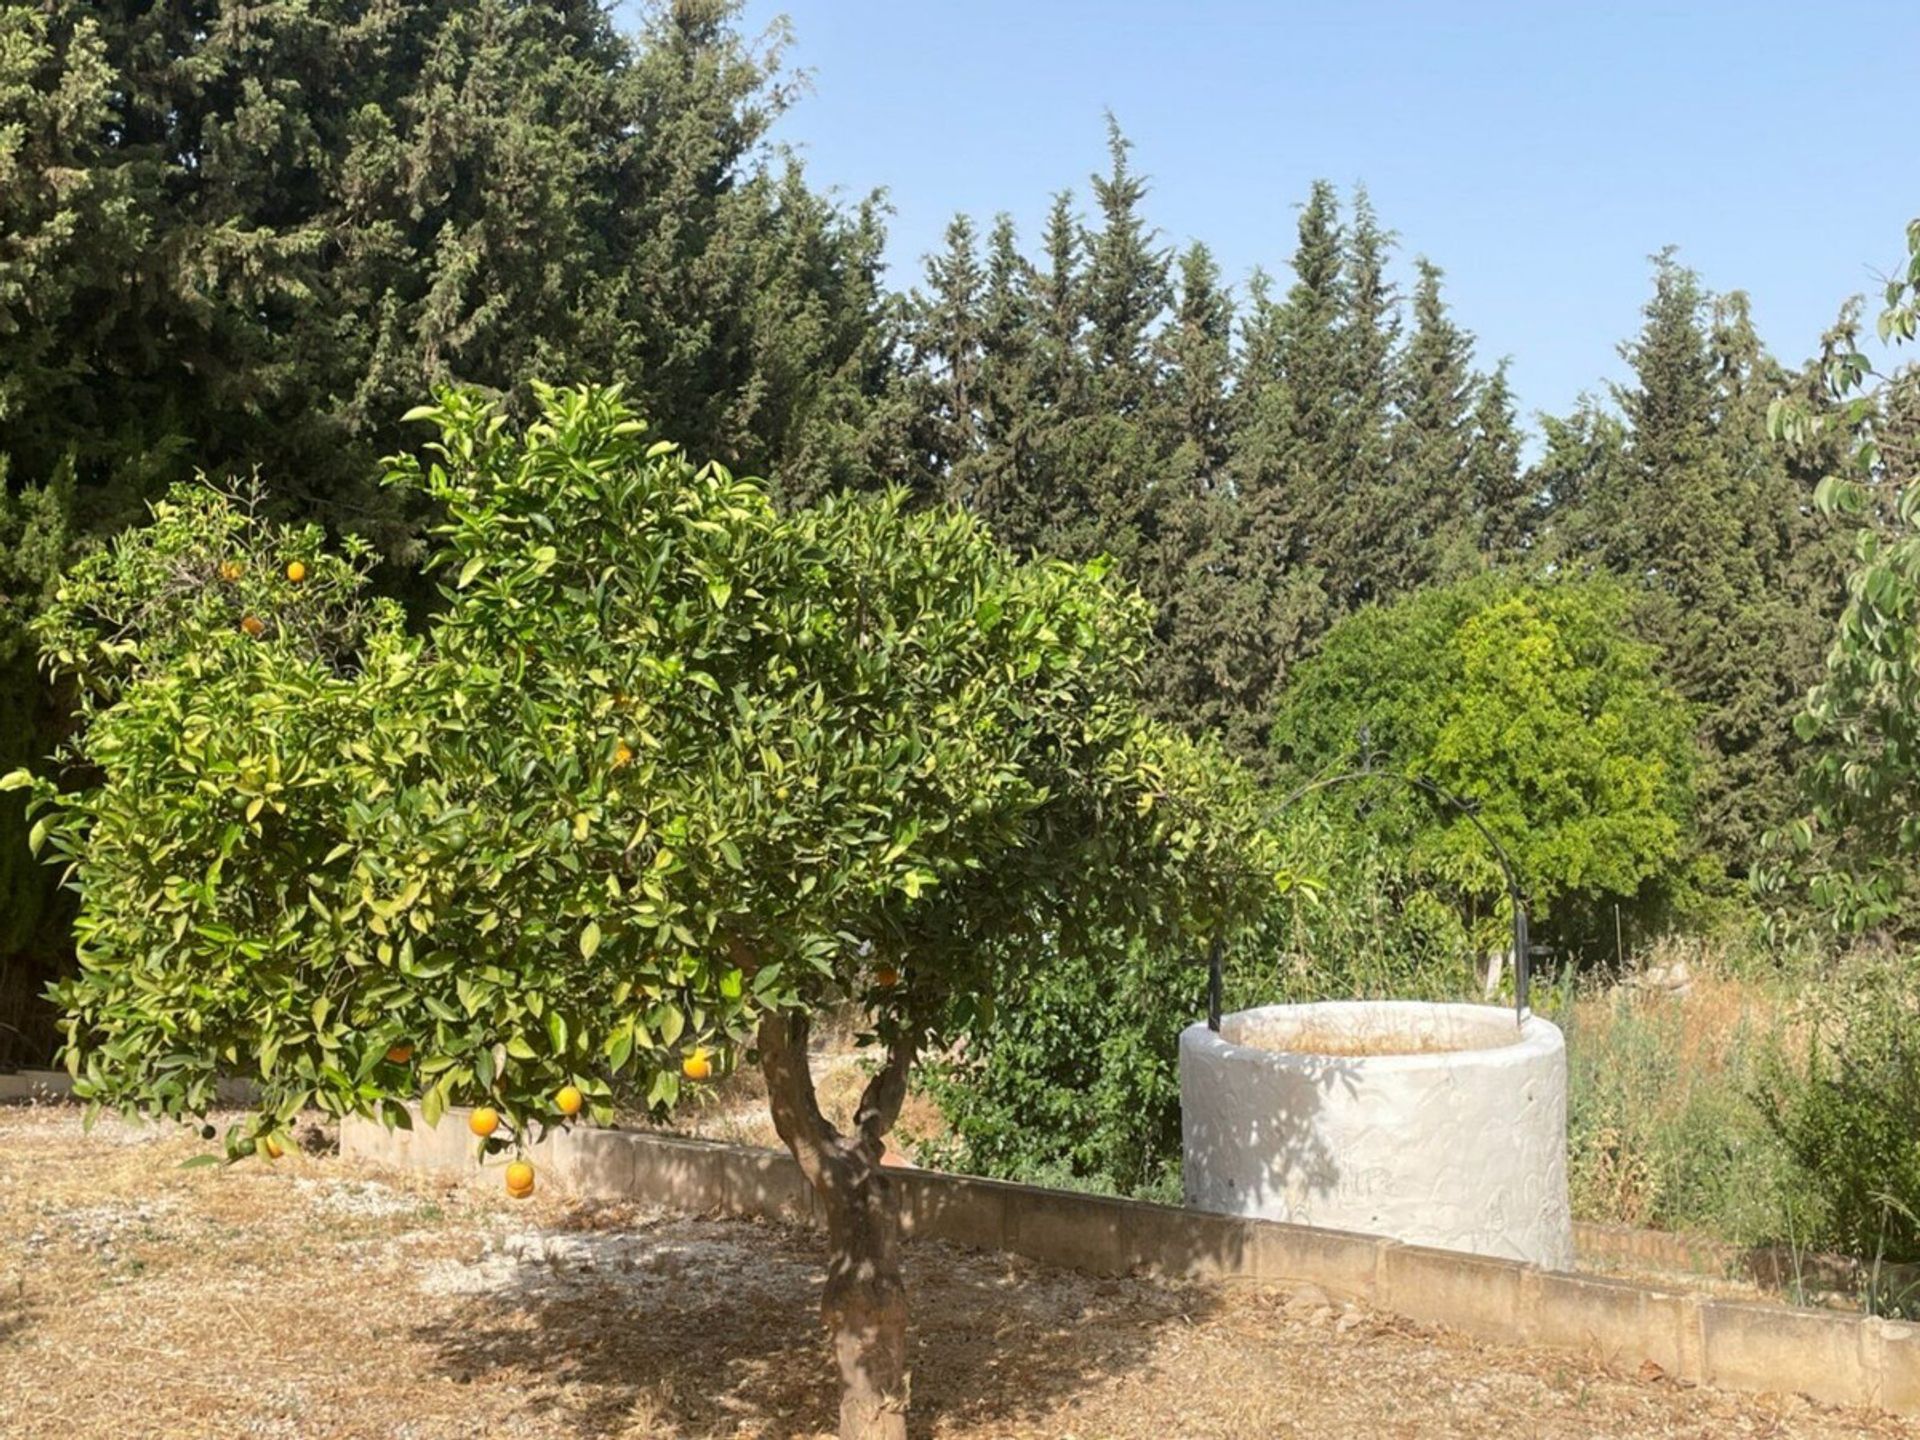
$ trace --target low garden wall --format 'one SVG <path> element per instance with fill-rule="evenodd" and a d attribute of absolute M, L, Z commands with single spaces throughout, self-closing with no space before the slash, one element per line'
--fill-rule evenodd
<path fill-rule="evenodd" d="M 1150 1274 L 1184 1279 L 1301 1282 L 1422 1322 L 1448 1325 L 1492 1341 L 1562 1347 L 1595 1354 L 1611 1365 L 1736 1389 L 1802 1393 L 1822 1402 L 1920 1415 L 1920 1325 L 1835 1313 L 1712 1299 L 1684 1291 L 1548 1270 L 1524 1263 L 1404 1244 L 1365 1235 L 906 1168 L 892 1171 L 907 1235 L 1008 1252 L 1099 1275 Z M 782 1152 L 640 1132 L 582 1129 L 553 1134 L 529 1149 L 545 1180 L 584 1198 L 641 1201 L 680 1211 L 815 1223 L 812 1195 L 791 1158 Z M 372 1122 L 349 1120 L 341 1129 L 342 1156 L 422 1171 L 458 1174 L 476 1170 L 464 1112 L 453 1112 L 437 1127 L 391 1132 Z"/>

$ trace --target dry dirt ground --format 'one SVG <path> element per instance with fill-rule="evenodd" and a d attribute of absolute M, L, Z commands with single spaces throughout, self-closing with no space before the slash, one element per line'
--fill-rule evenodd
<path fill-rule="evenodd" d="M 834 1397 L 814 1312 L 820 1281 L 818 1240 L 806 1231 L 578 1205 L 544 1193 L 518 1204 L 488 1188 L 359 1169 L 324 1154 L 184 1171 L 178 1162 L 204 1148 L 191 1132 L 104 1122 L 87 1136 L 72 1108 L 0 1109 L 0 1438 L 82 1440 L 86 1437 L 377 1437 L 381 1440 L 594 1437 L 814 1436 L 831 1422 Z M 1329 1303 L 1315 1292 L 1095 1280 L 996 1257 L 925 1245 L 908 1247 L 915 1327 L 914 1434 L 951 1440 L 1003 1437 L 1579 1437 L 1920 1436 L 1920 1426 L 1781 1397 L 1737 1396 L 1610 1372 L 1599 1360 L 1502 1348 Z"/>

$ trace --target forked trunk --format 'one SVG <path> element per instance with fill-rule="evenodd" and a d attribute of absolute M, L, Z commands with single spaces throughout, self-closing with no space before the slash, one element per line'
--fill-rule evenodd
<path fill-rule="evenodd" d="M 886 1064 L 867 1086 L 851 1134 L 843 1135 L 820 1114 L 807 1061 L 807 1024 L 803 1016 L 770 1016 L 761 1023 L 758 1039 L 775 1125 L 815 1192 L 826 1220 L 830 1256 L 821 1312 L 841 1377 L 840 1440 L 905 1440 L 909 1390 L 906 1297 L 900 1263 L 898 1218 L 892 1189 L 882 1169 L 883 1137 L 898 1113 L 914 1048 L 909 1040 L 895 1041 Z"/>

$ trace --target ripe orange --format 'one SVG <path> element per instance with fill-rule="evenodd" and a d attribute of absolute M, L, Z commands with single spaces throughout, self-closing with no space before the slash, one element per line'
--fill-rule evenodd
<path fill-rule="evenodd" d="M 555 1105 L 561 1113 L 570 1117 L 578 1114 L 584 1104 L 584 1096 L 576 1086 L 568 1085 L 563 1087 L 555 1095 Z"/>
<path fill-rule="evenodd" d="M 505 1183 L 508 1194 L 515 1199 L 525 1198 L 533 1193 L 535 1182 L 535 1172 L 532 1164 L 523 1160 L 517 1160 L 507 1165 L 505 1173 Z"/>
<path fill-rule="evenodd" d="M 269 1160 L 278 1160 L 284 1153 L 284 1148 L 273 1136 L 267 1136 L 260 1143 L 260 1148 Z"/>
<path fill-rule="evenodd" d="M 218 571 L 219 577 L 223 582 L 232 583 L 237 582 L 244 573 L 244 567 L 241 562 L 234 560 L 229 560 L 221 563 Z"/>
<path fill-rule="evenodd" d="M 397 1064 L 405 1064 L 409 1062 L 414 1052 L 411 1043 L 400 1042 L 390 1046 L 386 1054 L 386 1058 L 389 1062 Z"/>
<path fill-rule="evenodd" d="M 289 581 L 295 584 L 301 583 L 306 577 L 307 569 L 302 561 L 295 560 L 286 567 L 286 576 Z"/>
<path fill-rule="evenodd" d="M 624 740 L 619 742 L 616 748 L 613 764 L 615 769 L 630 763 L 634 756 L 634 752 Z"/>
<path fill-rule="evenodd" d="M 241 627 L 244 632 L 251 637 L 256 638 L 260 637 L 266 628 L 264 622 L 254 615 L 247 615 L 242 620 Z"/>
<path fill-rule="evenodd" d="M 712 1065 L 705 1047 L 700 1047 L 695 1050 L 683 1060 L 681 1068 L 684 1077 L 693 1081 L 703 1081 L 709 1078 L 712 1072 Z"/>
<path fill-rule="evenodd" d="M 886 989 L 894 988 L 899 983 L 900 975 L 897 969 L 889 965 L 883 965 L 875 972 L 875 983 L 879 988 Z"/>
<path fill-rule="evenodd" d="M 497 1111 L 491 1107 L 480 1107 L 471 1114 L 469 1120 L 469 1128 L 474 1134 L 483 1138 L 490 1137 L 499 1127 L 500 1117 Z"/>

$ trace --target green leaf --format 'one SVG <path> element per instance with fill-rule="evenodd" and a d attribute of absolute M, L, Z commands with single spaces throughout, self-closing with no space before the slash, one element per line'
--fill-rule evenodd
<path fill-rule="evenodd" d="M 604 1048 L 604 1052 L 611 1070 L 617 1072 L 624 1068 L 632 1054 L 634 1042 L 633 1032 L 630 1025 L 622 1025 L 610 1036 Z"/>
<path fill-rule="evenodd" d="M 583 959 L 591 959 L 600 947 L 602 936 L 598 922 L 590 920 L 581 932 L 579 939 L 579 948 Z"/>
<path fill-rule="evenodd" d="M 661 1045 L 671 1048 L 684 1032 L 685 1018 L 683 1013 L 677 1005 L 665 1005 L 656 1010 L 654 1018 L 654 1028 L 658 1031 Z"/>

